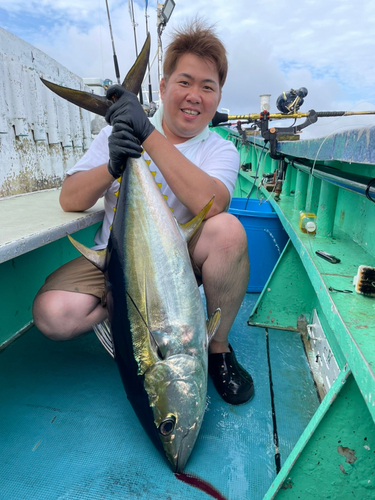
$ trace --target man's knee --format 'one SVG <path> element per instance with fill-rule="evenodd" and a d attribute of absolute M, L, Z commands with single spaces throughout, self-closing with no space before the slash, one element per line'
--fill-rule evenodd
<path fill-rule="evenodd" d="M 58 334 L 58 330 L 62 329 L 57 327 L 62 322 L 64 314 L 63 309 L 64 306 L 61 300 L 59 300 L 57 295 L 49 291 L 41 294 L 36 297 L 33 304 L 33 315 L 34 323 L 37 327 L 45 336 L 54 340 L 59 340 L 62 336 Z"/>
<path fill-rule="evenodd" d="M 100 303 L 99 299 L 91 295 L 81 294 L 56 290 L 50 290 L 39 295 L 35 298 L 33 306 L 33 314 L 34 322 L 38 329 L 47 337 L 53 340 L 67 340 L 82 333 L 82 319 L 90 313 Z"/>
<path fill-rule="evenodd" d="M 205 224 L 201 235 L 196 246 L 193 256 L 195 262 L 201 268 L 208 258 L 212 263 L 226 263 L 230 265 L 242 262 L 248 262 L 248 252 L 246 232 L 240 221 L 231 214 L 225 213 L 221 213 L 207 220 Z"/>
<path fill-rule="evenodd" d="M 247 238 L 245 229 L 239 220 L 231 214 L 227 213 L 222 213 L 217 216 L 212 218 L 212 224 L 213 236 L 216 241 L 215 244 L 220 248 L 226 249 L 235 253 L 247 253 Z"/>

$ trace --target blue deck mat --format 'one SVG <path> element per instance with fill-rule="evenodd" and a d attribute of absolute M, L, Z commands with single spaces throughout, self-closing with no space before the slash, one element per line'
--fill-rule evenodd
<path fill-rule="evenodd" d="M 126 397 L 115 362 L 104 350 L 93 334 L 67 342 L 59 343 L 44 338 L 34 327 L 0 354 L 0 443 L 0 500 L 50 500 L 143 499 L 152 500 L 209 499 L 207 494 L 177 480 L 143 431 Z M 246 323 L 256 296 L 248 294 L 245 298 L 231 333 L 230 339 L 239 360 L 253 375 L 257 393 L 252 402 L 238 407 L 228 405 L 222 401 L 209 380 L 207 410 L 199 437 L 185 472 L 195 474 L 212 484 L 229 500 L 261 500 L 275 476 L 270 396 L 266 350 L 266 337 L 264 329 L 248 327 Z"/>
<path fill-rule="evenodd" d="M 316 389 L 309 370 L 302 341 L 299 333 L 268 329 L 270 358 L 274 395 L 275 412 L 277 416 L 277 427 L 279 442 L 279 448 L 281 465 L 283 465 L 290 452 L 319 406 L 319 401 Z"/>

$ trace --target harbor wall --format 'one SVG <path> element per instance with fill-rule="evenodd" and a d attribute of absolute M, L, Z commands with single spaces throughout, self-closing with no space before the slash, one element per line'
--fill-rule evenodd
<path fill-rule="evenodd" d="M 63 86 L 83 90 L 88 90 L 82 79 L 41 51 L 0 27 L 0 198 L 53 188 L 60 187 L 66 173 L 84 153 L 91 144 L 90 113 L 85 111 L 55 95 L 41 82 L 40 77 Z"/>

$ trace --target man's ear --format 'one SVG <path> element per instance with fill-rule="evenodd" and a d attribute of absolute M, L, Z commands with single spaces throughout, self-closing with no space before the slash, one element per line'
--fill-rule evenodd
<path fill-rule="evenodd" d="M 160 97 L 163 101 L 165 90 L 166 85 L 165 81 L 165 78 L 163 77 L 160 82 L 159 90 L 160 92 Z"/>

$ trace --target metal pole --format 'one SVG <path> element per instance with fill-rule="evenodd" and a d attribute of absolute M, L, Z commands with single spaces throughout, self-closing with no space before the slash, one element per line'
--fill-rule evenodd
<path fill-rule="evenodd" d="M 319 165 L 315 165 L 314 168 L 301 163 L 301 160 L 295 161 L 288 158 L 288 162 L 297 169 L 301 171 L 328 182 L 346 190 L 358 193 L 364 196 L 366 195 L 375 200 L 375 186 L 372 178 L 337 170 L 330 167 Z"/>

